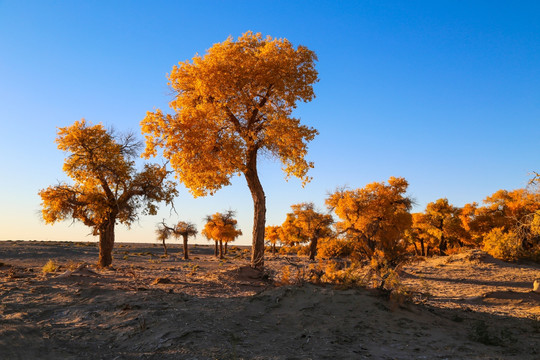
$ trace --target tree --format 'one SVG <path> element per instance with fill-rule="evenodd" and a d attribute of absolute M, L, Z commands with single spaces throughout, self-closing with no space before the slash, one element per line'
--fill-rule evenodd
<path fill-rule="evenodd" d="M 280 242 L 281 235 L 280 230 L 280 226 L 267 226 L 265 229 L 265 237 L 267 241 L 270 245 L 272 249 L 272 254 L 276 254 L 276 245 L 279 240 Z"/>
<path fill-rule="evenodd" d="M 313 139 L 317 133 L 316 129 L 300 124 L 300 120 L 291 116 L 298 101 L 309 102 L 314 98 L 313 84 L 319 80 L 314 66 L 316 54 L 302 45 L 295 48 L 287 39 L 274 39 L 247 32 L 235 41 L 229 37 L 226 41 L 213 45 L 204 56 L 195 56 L 192 62 L 186 61 L 174 66 L 169 78 L 169 84 L 177 96 L 169 103 L 175 114 L 165 114 L 160 110 L 148 113 L 141 123 L 142 131 L 146 138 L 146 157 L 157 156 L 157 148 L 163 148 L 164 157 L 169 159 L 178 179 L 196 196 L 212 194 L 222 187 L 230 184 L 231 177 L 236 174 L 244 174 L 254 202 L 254 218 L 251 266 L 257 268 L 264 266 L 264 239 L 266 208 L 265 194 L 258 175 L 257 158 L 263 153 L 279 159 L 287 176 L 295 176 L 303 180 L 303 185 L 311 179 L 306 174 L 313 164 L 306 161 L 307 143 Z"/>
<path fill-rule="evenodd" d="M 481 243 L 488 234 L 495 229 L 501 229 L 502 232 L 515 231 L 524 224 L 528 223 L 532 218 L 533 214 L 540 210 L 540 193 L 526 189 L 517 189 L 511 191 L 503 190 L 499 190 L 483 200 L 483 207 L 475 203 L 465 205 L 461 215 L 461 219 L 464 227 L 469 232 L 476 243 Z M 526 249 L 532 246 L 530 232 L 522 230 L 529 228 L 525 225 L 520 232 L 516 232 L 521 234 L 520 238 L 522 242 L 522 246 Z"/>
<path fill-rule="evenodd" d="M 188 245 L 188 236 L 195 236 L 198 232 L 194 223 L 188 222 L 180 221 L 172 227 L 168 226 L 163 220 L 158 226 L 156 232 L 158 236 L 158 239 L 163 241 L 163 245 L 165 250 L 165 255 L 167 255 L 167 249 L 165 244 L 165 240 L 172 236 L 178 239 L 181 237 L 183 238 L 183 249 L 184 259 L 187 260 L 189 259 Z"/>
<path fill-rule="evenodd" d="M 333 223 L 333 219 L 331 215 L 321 213 L 315 210 L 313 203 L 302 203 L 291 206 L 292 212 L 287 214 L 287 218 L 281 227 L 283 235 L 290 240 L 287 242 L 304 243 L 309 242 L 309 256 L 310 260 L 314 260 L 317 253 L 317 244 L 319 239 L 329 236 L 332 232 L 331 226 Z"/>
<path fill-rule="evenodd" d="M 59 128 L 56 142 L 60 150 L 70 153 L 64 163 L 63 169 L 67 175 L 73 179 L 74 185 L 63 183 L 43 189 L 39 193 L 42 200 L 42 215 L 45 222 L 52 223 L 68 219 L 79 221 L 92 228 L 92 234 L 99 237 L 99 256 L 98 265 L 102 267 L 109 266 L 112 262 L 112 253 L 115 237 L 114 230 L 117 222 L 128 226 L 138 219 L 138 210 L 142 208 L 142 214 L 156 215 L 158 202 L 164 201 L 168 204 L 172 204 L 173 198 L 177 193 L 174 183 L 166 180 L 168 173 L 164 166 L 146 164 L 141 172 L 136 172 L 134 159 L 138 154 L 139 144 L 132 135 L 117 136 L 111 131 L 106 131 L 101 124 L 91 125 L 83 119 L 68 127 Z"/>
<path fill-rule="evenodd" d="M 157 225 L 156 234 L 158 240 L 161 241 L 164 249 L 164 255 L 166 256 L 168 255 L 167 251 L 166 240 L 171 236 L 172 230 L 170 227 L 166 226 L 164 222 Z"/>
<path fill-rule="evenodd" d="M 414 247 L 416 255 L 429 256 L 431 250 L 435 245 L 437 241 L 433 233 L 428 230 L 429 226 L 429 222 L 426 214 L 422 213 L 412 213 L 412 223 L 411 227 L 405 231 L 405 237 Z M 420 246 L 420 249 L 418 249 L 417 242 Z"/>
<path fill-rule="evenodd" d="M 433 237 L 436 241 L 440 255 L 446 255 L 447 247 L 458 245 L 460 248 L 464 243 L 463 239 L 466 238 L 467 234 L 461 223 L 460 214 L 460 209 L 450 204 L 446 198 L 443 198 L 427 204 L 424 215 L 421 219 L 423 222 L 423 230 Z"/>
<path fill-rule="evenodd" d="M 411 227 L 411 216 L 410 211 L 412 204 L 412 200 L 404 195 L 409 183 L 403 178 L 390 177 L 388 184 L 376 182 L 367 185 L 363 188 L 354 190 L 338 190 L 329 196 L 326 201 L 327 206 L 341 219 L 336 225 L 339 234 L 344 234 L 352 243 L 357 254 L 369 258 L 376 256 L 384 257 L 391 264 L 395 265 L 405 250 L 404 232 Z"/>
<path fill-rule="evenodd" d="M 212 215 L 207 216 L 205 226 L 202 232 L 203 235 L 209 239 L 216 241 L 216 248 L 219 241 L 219 258 L 224 259 L 223 243 L 226 247 L 229 242 L 234 241 L 238 236 L 242 235 L 242 231 L 237 228 L 237 220 L 234 220 L 235 212 L 230 210 L 225 213 L 220 213 L 218 212 Z"/>
<path fill-rule="evenodd" d="M 191 236 L 195 237 L 198 232 L 196 227 L 194 223 L 189 222 L 179 221 L 174 228 L 173 233 L 175 237 L 181 236 L 183 239 L 183 245 L 184 259 L 187 260 L 189 259 L 188 248 L 188 237 Z"/>

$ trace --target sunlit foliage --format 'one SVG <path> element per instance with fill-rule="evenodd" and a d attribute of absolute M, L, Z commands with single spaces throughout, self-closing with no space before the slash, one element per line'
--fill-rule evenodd
<path fill-rule="evenodd" d="M 230 37 L 225 41 L 213 45 L 204 56 L 195 56 L 192 61 L 181 62 L 173 68 L 169 76 L 169 84 L 176 95 L 170 104 L 174 114 L 165 114 L 160 110 L 149 112 L 141 123 L 142 131 L 146 138 L 146 157 L 157 155 L 157 149 L 162 147 L 164 157 L 168 159 L 176 173 L 176 177 L 196 196 L 212 194 L 224 186 L 229 185 L 233 175 L 241 173 L 245 176 L 254 201 L 254 220 L 252 258 L 252 267 L 262 267 L 264 263 L 265 195 L 258 176 L 257 163 L 258 154 L 263 153 L 279 159 L 287 176 L 294 176 L 309 182 L 307 172 L 314 164 L 305 160 L 307 145 L 318 132 L 314 129 L 300 124 L 300 120 L 291 115 L 298 101 L 308 102 L 314 98 L 313 84 L 319 80 L 315 68 L 316 54 L 303 46 L 294 47 L 287 39 L 278 39 L 247 32 L 235 40 Z"/>
<path fill-rule="evenodd" d="M 318 247 L 317 256 L 320 258 L 343 258 L 348 257 L 352 254 L 353 248 L 351 241 L 345 238 L 340 238 L 332 236 L 320 239 L 318 243 Z"/>
<path fill-rule="evenodd" d="M 225 213 L 220 213 L 218 212 L 210 216 L 207 216 L 205 225 L 202 233 L 207 239 L 212 240 L 219 244 L 219 258 L 223 259 L 224 257 L 223 243 L 226 247 L 229 242 L 234 241 L 238 236 L 242 235 L 242 231 L 237 228 L 237 221 L 235 218 L 234 220 L 235 212 L 230 210 Z"/>
<path fill-rule="evenodd" d="M 281 242 L 281 230 L 280 226 L 267 226 L 265 229 L 265 238 L 270 246 L 272 250 L 272 253 L 275 254 L 276 252 L 276 247 L 278 242 Z"/>
<path fill-rule="evenodd" d="M 326 201 L 327 206 L 334 211 L 341 221 L 336 224 L 338 232 L 344 234 L 351 242 L 357 256 L 371 258 L 375 256 L 382 257 L 391 264 L 395 264 L 406 249 L 406 243 L 403 238 L 406 230 L 410 228 L 412 221 L 410 211 L 412 204 L 411 199 L 405 195 L 408 185 L 407 181 L 403 178 L 390 177 L 388 184 L 376 182 L 367 185 L 363 188 L 354 190 L 339 190 L 330 195 Z"/>
<path fill-rule="evenodd" d="M 443 198 L 427 204 L 424 214 L 418 214 L 413 216 L 413 223 L 412 230 L 416 232 L 420 246 L 423 255 L 428 256 L 430 248 L 437 248 L 440 255 L 445 255 L 449 247 L 462 247 L 468 234 L 462 226 L 460 216 L 460 209 L 450 204 L 446 198 Z"/>
<path fill-rule="evenodd" d="M 540 193 L 534 190 L 524 189 L 518 189 L 512 191 L 500 190 L 484 199 L 483 206 L 473 203 L 465 206 L 462 216 L 464 226 L 478 243 L 482 243 L 485 250 L 494 256 L 506 259 L 513 259 L 531 257 L 536 257 L 536 253 L 540 251 L 540 238 L 535 232 L 536 215 L 540 210 Z"/>
<path fill-rule="evenodd" d="M 59 128 L 56 141 L 58 148 L 69 154 L 64 163 L 63 170 L 73 180 L 73 184 L 61 183 L 39 191 L 42 202 L 42 215 L 45 222 L 50 223 L 70 219 L 81 222 L 92 228 L 92 234 L 99 237 L 99 266 L 109 266 L 112 261 L 112 251 L 114 244 L 114 229 L 117 222 L 128 226 L 138 219 L 138 212 L 141 208 L 143 214 L 155 215 L 157 211 L 157 202 L 164 201 L 171 205 L 176 192 L 174 183 L 166 180 L 168 173 L 163 165 L 146 164 L 141 172 L 136 172 L 134 159 L 138 154 L 137 150 L 141 146 L 132 135 L 116 136 L 101 125 L 91 125 L 83 119 L 67 127 Z"/>
<path fill-rule="evenodd" d="M 292 212 L 287 214 L 287 218 L 281 226 L 282 233 L 285 242 L 290 244 L 297 243 L 295 244 L 309 243 L 309 256 L 310 260 L 314 260 L 317 253 L 317 244 L 319 239 L 332 235 L 331 226 L 333 222 L 333 216 L 316 211 L 313 203 L 302 203 L 291 206 Z"/>

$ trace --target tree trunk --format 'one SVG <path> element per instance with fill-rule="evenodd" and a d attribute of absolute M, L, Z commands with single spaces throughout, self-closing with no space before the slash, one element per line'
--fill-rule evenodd
<path fill-rule="evenodd" d="M 317 238 L 313 238 L 310 243 L 310 254 L 309 259 L 313 261 L 315 258 L 317 251 L 317 244 L 318 240 Z"/>
<path fill-rule="evenodd" d="M 421 254 L 422 256 L 426 256 L 427 258 L 427 253 L 425 248 L 424 241 L 423 239 L 420 239 L 421 249 Z"/>
<path fill-rule="evenodd" d="M 214 254 L 217 258 L 218 256 L 218 242 L 219 241 L 215 240 Z"/>
<path fill-rule="evenodd" d="M 276 245 L 274 242 L 272 245 L 272 254 L 275 255 L 276 253 Z"/>
<path fill-rule="evenodd" d="M 98 267 L 106 267 L 112 264 L 112 252 L 114 245 L 115 236 L 114 231 L 115 223 L 115 219 L 116 218 L 112 217 L 104 223 L 99 229 L 99 252 Z"/>
<path fill-rule="evenodd" d="M 259 179 L 257 171 L 257 153 L 256 149 L 248 150 L 248 161 L 245 173 L 245 177 L 253 199 L 254 205 L 254 217 L 252 239 L 252 244 L 251 267 L 261 269 L 264 267 L 264 251 L 265 223 L 266 212 L 265 195 L 264 191 Z"/>
<path fill-rule="evenodd" d="M 415 241 L 413 241 L 414 251 L 415 249 L 415 255 L 418 256 L 419 254 L 418 246 L 417 245 Z"/>
<path fill-rule="evenodd" d="M 447 242 L 443 235 L 440 240 L 439 247 L 440 255 L 443 256 L 447 255 L 446 254 L 447 246 Z"/>
<path fill-rule="evenodd" d="M 164 249 L 164 255 L 166 256 L 168 255 L 167 251 L 167 247 L 165 241 L 165 239 L 163 239 L 162 242 Z"/>
<path fill-rule="evenodd" d="M 223 241 L 221 240 L 219 240 L 219 258 L 222 259 L 224 258 L 223 251 Z"/>
<path fill-rule="evenodd" d="M 187 260 L 189 259 L 188 248 L 188 237 L 187 235 L 183 235 L 183 245 L 184 259 Z"/>
<path fill-rule="evenodd" d="M 228 253 L 228 242 L 225 242 L 224 247 L 224 252 L 226 256 Z"/>

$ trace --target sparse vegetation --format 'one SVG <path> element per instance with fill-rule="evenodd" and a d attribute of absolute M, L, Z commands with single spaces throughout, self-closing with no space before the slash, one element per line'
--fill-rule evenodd
<path fill-rule="evenodd" d="M 58 264 L 54 261 L 54 260 L 50 259 L 49 260 L 42 268 L 42 272 L 45 273 L 52 273 L 56 272 L 59 268 Z"/>

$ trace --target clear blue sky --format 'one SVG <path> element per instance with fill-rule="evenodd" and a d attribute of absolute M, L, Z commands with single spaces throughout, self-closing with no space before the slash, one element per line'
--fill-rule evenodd
<path fill-rule="evenodd" d="M 1 126 L 0 239 L 90 240 L 88 227 L 68 223 L 47 226 L 40 221 L 38 190 L 66 179 L 61 170 L 64 156 L 54 143 L 57 127 L 67 126 L 83 117 L 92 122 L 140 133 L 139 124 L 146 112 L 158 108 L 167 110 L 170 97 L 166 76 L 174 64 L 204 53 L 211 45 L 250 30 L 275 37 L 287 37 L 294 45 L 304 45 L 317 53 L 320 81 L 316 86 L 316 100 L 299 106 L 295 115 L 321 132 L 311 144 L 308 157 L 317 166 L 312 171 L 313 181 L 303 189 L 298 180 L 285 181 L 278 163 L 264 159 L 260 173 L 267 197 L 267 224 L 281 224 L 291 204 L 311 200 L 322 210 L 327 193 L 343 185 L 355 188 L 393 176 L 403 176 L 410 182 L 409 193 L 417 202 L 416 211 L 422 211 L 427 203 L 445 196 L 457 206 L 482 199 L 499 189 L 524 188 L 533 170 L 540 171 L 540 2 L 536 1 L 170 1 L 50 1 L 0 0 L 0 122 Z M 181 185 L 176 205 L 177 215 L 163 207 L 157 217 L 144 217 L 128 231 L 118 226 L 117 241 L 154 241 L 154 225 L 165 217 L 171 222 L 181 219 L 195 221 L 201 230 L 203 216 L 229 208 L 237 211 L 245 245 L 251 241 L 252 201 L 244 178 L 239 178 L 212 197 L 194 199 Z"/>

